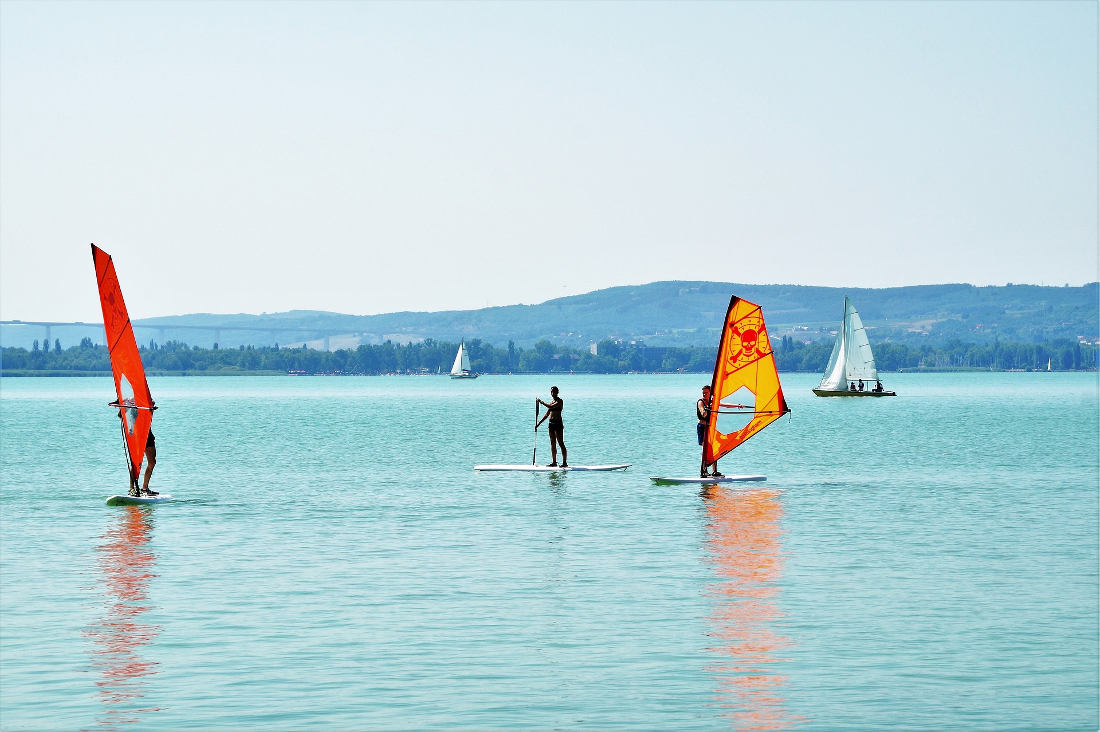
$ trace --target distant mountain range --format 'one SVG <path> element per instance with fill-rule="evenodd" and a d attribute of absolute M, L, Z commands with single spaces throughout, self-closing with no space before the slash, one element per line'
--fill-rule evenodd
<path fill-rule="evenodd" d="M 390 341 L 402 343 L 431 339 L 450 341 L 477 339 L 495 345 L 529 346 L 544 338 L 556 344 L 580 347 L 607 339 L 641 342 L 653 346 L 713 346 L 716 342 L 718 329 L 732 293 L 762 305 L 772 338 L 788 335 L 806 341 L 829 338 L 840 322 L 844 295 L 851 297 L 874 341 L 920 342 L 938 345 L 956 339 L 965 342 L 1047 342 L 1060 339 L 1096 341 L 1100 327 L 1100 285 L 1094 282 L 1078 287 L 1015 285 L 979 287 L 966 284 L 929 285 L 878 289 L 676 281 L 667 281 L 635 286 L 614 287 L 531 305 L 515 305 L 463 311 L 407 312 L 360 316 L 318 311 L 294 311 L 272 314 L 193 314 L 135 320 L 135 331 L 140 344 L 173 340 L 199 346 L 296 345 L 334 349 Z M 51 325 L 48 339 L 68 347 L 87 337 L 100 344 L 104 339 L 102 327 Z M 2 325 L 0 339 L 4 346 L 30 347 L 33 340 L 47 337 L 44 325 Z"/>

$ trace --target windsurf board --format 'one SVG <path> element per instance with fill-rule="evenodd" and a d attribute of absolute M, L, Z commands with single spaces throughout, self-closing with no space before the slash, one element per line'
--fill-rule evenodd
<path fill-rule="evenodd" d="M 106 500 L 106 504 L 110 506 L 125 505 L 133 505 L 150 504 L 164 502 L 172 500 L 172 496 L 165 494 L 160 494 L 152 496 L 147 496 L 115 495 L 110 497 Z"/>

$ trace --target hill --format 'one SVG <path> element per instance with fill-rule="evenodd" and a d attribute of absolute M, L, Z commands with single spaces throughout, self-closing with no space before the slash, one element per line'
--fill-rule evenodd
<path fill-rule="evenodd" d="M 851 296 L 875 342 L 944 344 L 954 339 L 974 343 L 1011 342 L 1034 343 L 1063 339 L 1095 341 L 1100 327 L 1100 287 L 1097 282 L 1078 287 L 1015 285 L 981 287 L 965 284 L 929 285 L 880 289 L 669 281 L 636 286 L 614 287 L 537 304 L 494 307 L 465 311 L 405 312 L 360 316 L 318 311 L 301 311 L 256 315 L 195 314 L 141 319 L 134 323 L 140 343 L 177 341 L 199 346 L 298 345 L 332 349 L 393 342 L 480 340 L 491 344 L 529 346 L 544 338 L 557 345 L 580 347 L 607 339 L 637 340 L 652 346 L 706 346 L 715 344 L 717 329 L 732 293 L 762 304 L 774 339 L 787 335 L 804 342 L 831 338 L 839 322 L 844 295 Z M 0 327 L 2 345 L 30 347 L 32 340 L 45 338 L 43 326 L 7 325 Z M 101 327 L 53 325 L 49 337 L 68 347 L 86 336 L 101 344 Z"/>

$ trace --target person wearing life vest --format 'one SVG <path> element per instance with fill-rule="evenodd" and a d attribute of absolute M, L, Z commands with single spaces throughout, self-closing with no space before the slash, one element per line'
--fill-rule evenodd
<path fill-rule="evenodd" d="M 702 387 L 702 397 L 697 402 L 696 406 L 698 422 L 697 429 L 698 445 L 703 446 L 706 434 L 708 418 L 711 410 L 710 406 L 711 400 L 711 388 L 709 384 Z M 717 469 L 717 460 L 714 463 L 710 465 L 711 471 L 708 475 L 708 466 L 704 461 L 701 465 L 700 478 L 715 477 L 725 477 Z"/>

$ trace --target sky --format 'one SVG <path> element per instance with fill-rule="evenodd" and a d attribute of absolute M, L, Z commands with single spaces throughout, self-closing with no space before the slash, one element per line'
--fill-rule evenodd
<path fill-rule="evenodd" d="M 673 279 L 863 287 L 944 283 L 1081 285 L 1098 277 L 1098 4 L 1088 1 L 1014 2 L 52 2 L 0 1 L 0 319 L 100 321 L 89 242 L 112 253 L 132 317 L 317 309 L 353 314 L 460 309 L 538 302 L 608 287 Z"/>

